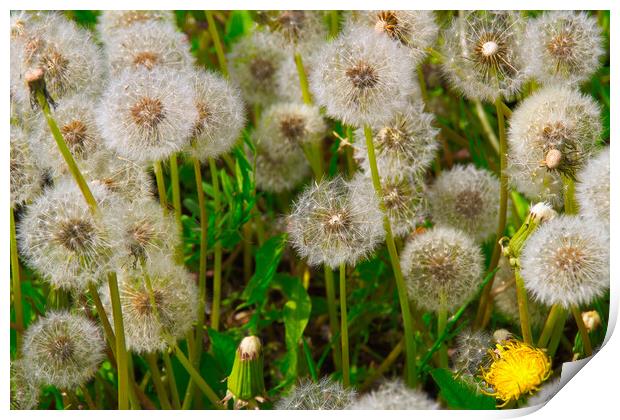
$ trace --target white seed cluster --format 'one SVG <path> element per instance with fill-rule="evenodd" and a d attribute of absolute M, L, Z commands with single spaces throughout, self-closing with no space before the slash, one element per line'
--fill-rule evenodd
<path fill-rule="evenodd" d="M 31 201 L 42 191 L 43 181 L 43 172 L 36 162 L 27 138 L 23 130 L 17 126 L 12 126 L 10 134 L 10 188 L 11 206 L 14 207 L 20 204 Z"/>
<path fill-rule="evenodd" d="M 354 410 L 435 410 L 440 408 L 438 403 L 432 399 L 422 391 L 410 388 L 400 379 L 391 379 L 382 383 L 379 388 L 368 393 L 362 396 L 351 404 L 347 409 Z"/>
<path fill-rule="evenodd" d="M 488 350 L 492 348 L 493 340 L 492 336 L 486 331 L 476 331 L 469 329 L 463 331 L 456 337 L 455 350 L 453 357 L 454 368 L 458 375 L 465 376 L 476 376 L 479 372 L 480 367 L 485 362 L 488 357 Z"/>
<path fill-rule="evenodd" d="M 343 388 L 341 383 L 333 381 L 327 377 L 323 377 L 318 382 L 314 382 L 304 379 L 292 389 L 288 395 L 276 402 L 275 409 L 280 410 L 341 410 L 347 408 L 354 400 L 356 396 L 356 391 L 350 388 Z"/>
<path fill-rule="evenodd" d="M 593 223 L 601 223 L 609 228 L 610 220 L 610 149 L 608 147 L 599 152 L 599 154 L 588 161 L 584 168 L 577 174 L 578 182 L 576 185 L 576 198 L 578 202 L 580 214 Z"/>

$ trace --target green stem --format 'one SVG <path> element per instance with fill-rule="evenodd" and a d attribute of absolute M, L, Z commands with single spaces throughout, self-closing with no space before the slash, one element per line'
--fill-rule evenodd
<path fill-rule="evenodd" d="M 355 173 L 355 165 L 353 157 L 353 147 L 346 147 L 345 152 L 347 168 L 348 174 L 351 179 Z M 354 140 L 353 135 L 353 130 L 351 126 L 346 126 L 346 135 L 349 142 L 353 144 Z"/>
<path fill-rule="evenodd" d="M 214 266 L 213 289 L 213 296 L 211 320 L 211 327 L 217 331 L 219 328 L 220 315 L 221 295 L 221 278 L 222 256 L 222 247 L 221 242 L 219 239 L 214 246 Z M 213 186 L 214 202 L 214 214 L 219 215 L 221 207 L 221 203 L 218 173 L 214 158 L 210 157 L 209 160 L 209 164 Z"/>
<path fill-rule="evenodd" d="M 116 340 L 115 335 L 106 313 L 102 303 L 99 296 L 98 292 L 94 283 L 90 282 L 88 286 L 92 298 L 98 315 L 103 328 L 109 345 L 114 357 L 116 357 Z"/>
<path fill-rule="evenodd" d="M 372 131 L 369 125 L 365 125 L 364 130 L 373 185 L 380 202 L 381 209 L 384 214 L 383 222 L 386 233 L 386 240 L 399 297 L 404 327 L 407 368 L 406 382 L 410 387 L 414 387 L 417 381 L 416 350 L 416 344 L 414 336 L 412 319 L 409 301 L 406 286 L 402 272 L 399 258 L 394 240 L 390 223 L 385 211 L 385 206 L 383 200 L 383 194 L 377 166 L 372 135 Z"/>
<path fill-rule="evenodd" d="M 490 124 L 485 110 L 480 100 L 474 100 L 476 112 L 482 126 L 484 132 L 494 150 L 499 153 L 500 146 L 496 135 Z M 502 112 L 502 117 L 504 115 Z"/>
<path fill-rule="evenodd" d="M 301 89 L 302 93 L 302 97 L 304 104 L 311 105 L 312 103 L 312 99 L 307 78 L 306 72 L 303 64 L 303 60 L 299 52 L 294 52 L 294 61 L 295 61 Z"/>
<path fill-rule="evenodd" d="M 574 180 L 568 177 L 564 176 L 562 177 L 564 184 L 564 209 L 566 214 L 574 215 L 578 213 L 578 206 L 575 197 L 575 184 Z"/>
<path fill-rule="evenodd" d="M 428 109 L 428 105 L 429 101 L 428 91 L 425 79 L 424 73 L 422 69 L 422 65 L 417 66 L 417 73 L 421 94 L 422 98 L 425 104 L 427 109 Z"/>
<path fill-rule="evenodd" d="M 343 382 L 344 387 L 349 387 L 350 385 L 349 352 L 349 337 L 348 332 L 347 309 L 346 278 L 346 267 L 345 263 L 341 263 L 339 268 L 340 276 L 340 307 L 341 329 L 342 362 Z"/>
<path fill-rule="evenodd" d="M 24 322 L 22 306 L 22 298 L 21 289 L 20 270 L 16 234 L 14 211 L 12 206 L 10 209 L 10 238 L 11 260 L 11 273 L 13 293 L 13 303 L 15 311 L 16 335 L 16 347 L 18 354 L 19 352 L 21 335 L 24 330 Z"/>
<path fill-rule="evenodd" d="M 165 351 L 162 353 L 162 357 L 166 371 L 169 386 L 172 399 L 172 407 L 177 410 L 181 408 L 180 399 L 178 389 L 176 384 L 176 380 L 172 364 L 168 353 L 169 352 Z"/>
<path fill-rule="evenodd" d="M 177 229 L 182 238 L 183 236 L 182 211 L 181 202 L 181 198 L 179 174 L 177 158 L 177 154 L 172 154 L 169 159 L 170 165 L 170 172 L 172 191 L 173 204 Z M 183 249 L 181 245 L 176 251 L 176 257 L 177 263 L 182 264 L 183 262 Z"/>
<path fill-rule="evenodd" d="M 547 350 L 548 355 L 552 358 L 554 357 L 563 334 L 564 328 L 568 315 L 567 311 L 562 308 L 562 311 L 553 331 Z"/>
<path fill-rule="evenodd" d="M 404 348 L 404 339 L 401 339 L 379 366 L 364 382 L 360 388 L 360 391 L 365 391 L 381 376 L 395 363 L 398 357 L 402 352 Z"/>
<path fill-rule="evenodd" d="M 330 13 L 330 27 L 329 34 L 331 38 L 335 38 L 337 36 L 339 29 L 339 14 L 338 10 L 331 10 Z"/>
<path fill-rule="evenodd" d="M 589 333 L 581 315 L 581 311 L 577 305 L 571 306 L 571 311 L 575 320 L 580 334 L 582 339 L 584 350 L 586 357 L 591 357 L 593 352 L 590 338 Z"/>
<path fill-rule="evenodd" d="M 116 273 L 112 272 L 108 274 L 108 281 L 110 292 L 110 298 L 112 306 L 112 310 L 114 321 L 114 325 L 116 345 L 116 353 L 118 376 L 118 409 L 128 409 L 129 388 L 128 369 L 128 357 L 125 343 L 125 339 L 122 310 L 120 302 L 120 297 L 117 280 Z"/>
<path fill-rule="evenodd" d="M 154 387 L 162 408 L 168 410 L 172 408 L 169 399 L 166 389 L 162 381 L 161 376 L 157 362 L 156 354 L 152 353 L 145 354 L 145 356 L 151 375 Z"/>
<path fill-rule="evenodd" d="M 521 329 L 523 341 L 528 344 L 533 344 L 533 340 L 529 318 L 528 310 L 527 293 L 525 288 L 524 281 L 520 273 L 520 269 L 516 268 L 514 271 L 515 277 L 515 282 Z"/>
<path fill-rule="evenodd" d="M 330 329 L 332 337 L 338 334 L 338 318 L 335 293 L 333 270 L 324 264 L 324 275 L 329 319 Z M 342 365 L 341 364 L 342 359 L 341 350 L 338 345 L 333 345 L 333 351 L 334 363 L 336 370 L 340 370 Z"/>
<path fill-rule="evenodd" d="M 213 390 L 204 380 L 201 376 L 199 372 L 192 366 L 190 361 L 186 357 L 176 343 L 174 343 L 172 348 L 176 357 L 188 373 L 194 382 L 198 387 L 217 409 L 224 409 L 217 395 Z"/>
<path fill-rule="evenodd" d="M 159 199 L 164 215 L 168 215 L 168 206 L 167 195 L 165 186 L 165 182 L 162 169 L 161 162 L 155 161 L 153 164 L 154 171 L 156 179 L 157 186 Z"/>
<path fill-rule="evenodd" d="M 215 47 L 219 65 L 224 77 L 228 78 L 229 73 L 225 53 L 224 55 L 224 50 L 216 25 L 213 15 L 212 11 L 206 10 L 205 14 L 208 26 L 209 33 L 213 41 L 214 47 Z"/>
<path fill-rule="evenodd" d="M 440 305 L 438 313 L 437 324 L 437 336 L 440 337 L 445 333 L 446 329 L 448 316 L 447 303 L 447 297 L 445 291 L 442 290 L 440 294 Z M 439 350 L 439 367 L 447 369 L 448 367 L 448 357 L 447 348 L 446 344 L 442 342 L 441 346 Z"/>
<path fill-rule="evenodd" d="M 548 344 L 555 327 L 563 312 L 562 307 L 558 304 L 554 304 L 551 308 L 536 346 L 540 348 L 545 348 Z"/>

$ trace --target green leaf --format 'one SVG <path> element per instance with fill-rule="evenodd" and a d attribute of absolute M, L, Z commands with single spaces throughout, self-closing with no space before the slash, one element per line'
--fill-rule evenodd
<path fill-rule="evenodd" d="M 453 373 L 446 369 L 438 368 L 431 372 L 432 377 L 440 389 L 439 395 L 446 403 L 449 408 L 454 409 L 485 410 L 492 410 L 496 408 L 496 400 L 492 397 L 477 392 L 474 388 L 462 381 L 453 377 Z"/>
<path fill-rule="evenodd" d="M 286 242 L 286 235 L 282 234 L 273 237 L 266 241 L 258 250 L 256 254 L 256 270 L 242 294 L 241 298 L 247 301 L 240 307 L 246 307 L 253 304 L 263 303 L 266 298 L 268 290 L 280 261 Z"/>
<path fill-rule="evenodd" d="M 213 354 L 223 372 L 227 375 L 229 374 L 232 368 L 235 356 L 235 353 L 239 343 L 236 339 L 226 332 L 219 332 L 211 328 L 208 329 L 208 334 L 212 344 Z"/>

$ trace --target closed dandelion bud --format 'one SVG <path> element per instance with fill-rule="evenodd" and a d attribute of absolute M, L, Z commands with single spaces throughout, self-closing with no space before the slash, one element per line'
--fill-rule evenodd
<path fill-rule="evenodd" d="M 345 32 L 324 47 L 317 55 L 315 68 L 310 77 L 310 82 L 318 104 L 325 107 L 328 115 L 349 125 L 360 126 L 366 124 L 377 125 L 387 120 L 397 111 L 406 105 L 408 96 L 414 89 L 411 66 L 408 60 L 404 60 L 405 52 L 388 38 L 365 27 L 356 26 Z"/>
<path fill-rule="evenodd" d="M 576 305 L 588 304 L 605 293 L 609 286 L 609 234 L 600 224 L 592 223 L 575 216 L 560 216 L 542 225 L 527 241 L 520 260 L 525 287 L 539 301 L 549 306 L 559 304 L 566 308 Z"/>
<path fill-rule="evenodd" d="M 454 227 L 465 232 L 477 241 L 482 242 L 494 234 L 498 223 L 499 206 L 497 198 L 500 190 L 499 180 L 491 172 L 477 168 L 471 164 L 466 166 L 456 166 L 447 171 L 443 171 L 437 178 L 429 190 L 429 200 L 432 216 L 435 223 Z"/>
<path fill-rule="evenodd" d="M 601 151 L 598 155 L 588 160 L 583 169 L 578 173 L 575 193 L 579 206 L 579 214 L 593 223 L 601 223 L 609 228 L 610 220 L 610 149 L 607 147 Z"/>
<path fill-rule="evenodd" d="M 443 36 L 445 42 L 442 50 L 445 60 L 443 65 L 444 71 L 455 88 L 469 98 L 492 102 L 499 98 L 510 99 L 528 78 L 524 68 L 526 64 L 522 50 L 526 47 L 523 43 L 524 22 L 515 11 L 469 11 L 453 20 L 452 24 Z"/>
<path fill-rule="evenodd" d="M 561 382 L 560 377 L 555 379 L 547 382 L 533 395 L 527 399 L 527 406 L 531 407 L 536 406 L 547 403 L 550 400 L 561 390 L 562 386 Z"/>
<path fill-rule="evenodd" d="M 260 144 L 256 144 L 255 160 L 256 165 L 254 174 L 256 186 L 259 190 L 275 193 L 279 193 L 292 190 L 305 180 L 310 174 L 310 167 L 307 159 L 301 147 L 291 151 L 288 155 L 284 157 L 272 155 L 272 149 L 264 146 Z"/>
<path fill-rule="evenodd" d="M 320 11 L 306 10 L 286 10 L 282 11 L 268 12 L 266 18 L 266 24 L 275 35 L 276 33 L 278 41 L 285 47 L 304 54 L 311 51 L 316 48 L 318 44 L 326 40 L 327 36 L 327 28 L 324 22 L 322 13 Z"/>
<path fill-rule="evenodd" d="M 250 408 L 258 408 L 258 403 L 265 400 L 266 392 L 264 383 L 263 360 L 262 347 L 260 339 L 255 336 L 248 336 L 242 340 L 236 352 L 232 370 L 227 380 L 227 394 L 223 401 L 233 399 L 235 403 L 235 408 L 247 407 Z"/>
<path fill-rule="evenodd" d="M 104 357 L 105 344 L 99 327 L 87 318 L 81 315 L 77 315 L 62 311 L 49 313 L 29 327 L 24 336 L 23 350 L 24 356 L 23 361 L 29 372 L 37 383 L 70 389 L 83 384 L 93 377 Z"/>
<path fill-rule="evenodd" d="M 584 324 L 589 332 L 595 331 L 597 329 L 601 326 L 601 318 L 598 312 L 594 310 L 588 311 L 581 314 Z"/>
<path fill-rule="evenodd" d="M 194 61 L 190 51 L 190 46 L 186 35 L 178 31 L 172 23 L 156 21 L 137 23 L 114 32 L 106 41 L 106 55 L 110 68 L 110 72 L 113 77 L 128 69 L 132 70 L 166 68 L 177 70 L 183 70 L 191 67 Z"/>
<path fill-rule="evenodd" d="M 456 371 L 459 375 L 467 375 L 471 376 L 476 375 L 480 367 L 488 357 L 488 350 L 492 344 L 492 338 L 490 334 L 485 331 L 464 330 L 456 337 L 455 352 L 453 357 L 454 367 Z"/>
<path fill-rule="evenodd" d="M 170 339 L 175 340 L 185 336 L 190 329 L 197 316 L 198 300 L 198 290 L 191 276 L 183 267 L 174 264 L 171 255 L 162 253 L 159 257 L 153 256 L 143 265 L 136 268 L 126 267 L 118 271 L 120 299 L 123 316 L 125 336 L 128 350 L 140 353 L 164 351 L 168 348 Z M 109 317 L 112 313 L 109 288 L 104 284 L 99 291 L 103 305 Z M 146 277 L 148 275 L 152 288 L 152 296 L 147 286 Z M 151 298 L 155 303 L 155 307 L 151 303 Z"/>
<path fill-rule="evenodd" d="M 430 47 L 435 43 L 438 33 L 439 28 L 435 21 L 434 13 L 430 10 L 376 10 L 374 11 L 362 11 L 354 21 L 367 26 L 375 31 L 386 35 L 393 40 L 406 49 L 407 53 L 411 59 L 410 65 L 413 67 L 417 66 L 424 58 L 427 54 L 426 49 Z"/>
<path fill-rule="evenodd" d="M 42 171 L 38 166 L 34 158 L 27 136 L 21 128 L 16 126 L 11 126 L 10 137 L 10 195 L 12 208 L 35 199 L 41 193 L 44 179 Z"/>
<path fill-rule="evenodd" d="M 205 160 L 211 157 L 216 157 L 231 150 L 238 138 L 245 124 L 245 110 L 239 91 L 220 76 L 212 72 L 196 70 L 191 76 L 195 92 L 194 104 L 197 111 L 197 119 L 195 120 L 188 150 L 190 154 L 200 160 Z"/>
<path fill-rule="evenodd" d="M 258 104 L 266 106 L 272 103 L 277 99 L 276 74 L 285 56 L 285 52 L 279 47 L 276 35 L 261 31 L 255 31 L 250 35 L 243 38 L 234 45 L 228 57 L 230 76 L 234 83 L 240 87 L 244 99 L 250 104 Z"/>
<path fill-rule="evenodd" d="M 528 65 L 528 71 L 531 75 L 544 84 L 577 84 L 588 80 L 598 69 L 604 52 L 601 32 L 595 17 L 590 17 L 586 12 L 567 11 L 546 11 L 540 16 L 528 22 L 525 38 L 525 45 L 529 46 L 524 51 Z"/>
<path fill-rule="evenodd" d="M 438 130 L 433 127 L 433 118 L 432 114 L 424 112 L 424 105 L 421 101 L 410 100 L 407 105 L 397 111 L 388 119 L 372 126 L 374 144 L 378 169 L 382 177 L 422 176 L 430 166 L 435 156 L 439 146 L 437 139 Z M 355 143 L 354 156 L 360 162 L 365 173 L 370 176 L 370 168 L 363 129 L 355 131 Z"/>
<path fill-rule="evenodd" d="M 517 267 L 519 264 L 518 260 L 523 247 L 530 235 L 538 229 L 540 225 L 556 217 L 557 213 L 548 203 L 540 202 L 531 207 L 529 212 L 521 226 L 506 244 L 507 237 L 500 240 L 503 255 L 508 258 L 511 267 Z"/>
<path fill-rule="evenodd" d="M 482 278 L 483 264 L 483 257 L 479 248 L 470 237 L 463 232 L 449 227 L 436 227 L 415 236 L 406 243 L 401 259 L 403 271 L 407 284 L 409 296 L 423 308 L 437 312 L 444 305 L 449 310 L 455 309 L 469 300 L 476 292 Z"/>
<path fill-rule="evenodd" d="M 401 379 L 394 379 L 383 382 L 378 389 L 362 396 L 351 404 L 347 409 L 354 410 L 434 410 L 439 409 L 439 404 L 433 400 L 424 392 L 414 389 L 409 388 Z"/>
<path fill-rule="evenodd" d="M 20 251 L 28 265 L 37 270 L 41 276 L 56 288 L 83 290 L 91 282 L 97 283 L 110 267 L 110 260 L 112 253 L 108 228 L 100 218 L 93 216 L 80 191 L 73 179 L 63 178 L 54 187 L 49 189 L 26 208 L 26 213 L 18 228 L 18 240 Z M 110 194 L 101 186 L 91 182 L 89 186 L 100 208 L 103 213 L 122 205 L 118 199 Z"/>
<path fill-rule="evenodd" d="M 194 90 L 190 79 L 185 73 L 167 69 L 154 70 L 126 71 L 112 81 L 103 96 L 98 112 L 98 123 L 106 145 L 120 155 L 133 160 L 142 162 L 166 159 L 170 154 L 180 151 L 188 142 L 198 116 L 194 101 Z"/>
<path fill-rule="evenodd" d="M 304 379 L 292 389 L 288 395 L 278 401 L 275 405 L 276 410 L 342 410 L 350 406 L 355 399 L 356 395 L 356 391 L 350 388 L 344 389 L 341 383 L 333 381 L 327 377 L 323 377 L 318 382 L 314 382 Z"/>
<path fill-rule="evenodd" d="M 127 29 L 135 25 L 153 22 L 175 24 L 175 17 L 173 11 L 151 10 L 103 10 L 99 18 L 97 28 L 105 43 L 106 41 L 120 30 Z"/>
<path fill-rule="evenodd" d="M 511 118 L 508 136 L 508 163 L 507 172 L 511 181 L 517 189 L 529 198 L 536 201 L 546 200 L 556 207 L 561 206 L 563 195 L 562 177 L 574 178 L 592 153 L 602 131 L 599 107 L 592 99 L 575 90 L 563 87 L 548 87 L 538 91 L 523 101 L 514 112 Z"/>
<path fill-rule="evenodd" d="M 262 115 L 255 133 L 256 143 L 260 143 L 263 149 L 269 149 L 270 156 L 285 158 L 303 146 L 320 142 L 325 134 L 327 128 L 318 107 L 299 103 L 278 103 L 269 107 Z"/>
<path fill-rule="evenodd" d="M 292 245 L 302 258 L 307 258 L 309 265 L 326 264 L 334 269 L 343 263 L 351 265 L 370 254 L 384 238 L 383 219 L 375 193 L 364 184 L 346 182 L 340 177 L 329 180 L 324 180 L 310 186 L 300 195 L 288 220 L 288 229 Z"/>
<path fill-rule="evenodd" d="M 526 395 L 530 395 L 539 390 L 539 386 L 551 376 L 551 358 L 542 350 L 516 340 L 510 340 L 503 343 L 496 344 L 495 349 L 489 350 L 489 354 L 492 360 L 488 368 L 481 368 L 480 376 L 488 388 L 482 391 L 486 394 L 493 396 L 502 402 L 501 407 Z"/>
<path fill-rule="evenodd" d="M 29 410 L 33 409 L 38 405 L 39 399 L 39 388 L 34 382 L 32 376 L 29 372 L 28 367 L 24 363 L 23 359 L 19 359 L 10 362 L 10 410 Z"/>

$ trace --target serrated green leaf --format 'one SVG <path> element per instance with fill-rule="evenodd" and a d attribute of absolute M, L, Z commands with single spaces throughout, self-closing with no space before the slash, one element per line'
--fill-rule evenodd
<path fill-rule="evenodd" d="M 431 371 L 431 375 L 440 389 L 439 395 L 446 403 L 449 408 L 454 409 L 483 410 L 492 410 L 496 408 L 496 400 L 492 397 L 477 392 L 474 388 L 462 381 L 453 377 L 453 373 L 446 369 L 438 368 Z"/>

